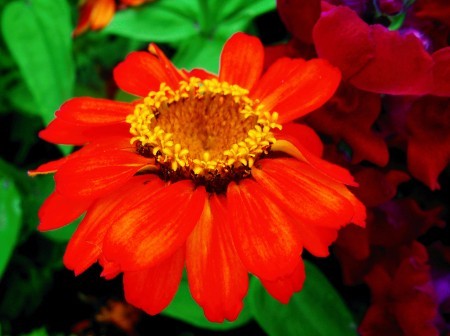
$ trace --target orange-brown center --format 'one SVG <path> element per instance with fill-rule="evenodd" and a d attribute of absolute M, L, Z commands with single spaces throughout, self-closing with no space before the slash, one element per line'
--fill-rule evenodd
<path fill-rule="evenodd" d="M 248 97 L 248 90 L 213 79 L 202 80 L 192 76 L 189 81 L 180 81 L 178 90 L 173 89 L 162 83 L 159 91 L 150 92 L 143 102 L 136 105 L 134 112 L 125 119 L 130 123 L 131 142 L 136 144 L 140 152 L 145 152 L 154 158 L 159 165 L 171 175 L 205 181 L 218 177 L 226 179 L 237 172 L 248 172 L 259 157 L 267 153 L 276 140 L 271 130 L 282 127 L 277 123 L 278 113 L 266 111 L 261 103 Z"/>

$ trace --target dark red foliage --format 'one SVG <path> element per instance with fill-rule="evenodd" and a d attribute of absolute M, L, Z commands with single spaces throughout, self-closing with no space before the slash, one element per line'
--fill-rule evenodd
<path fill-rule="evenodd" d="M 413 34 L 409 33 L 401 34 L 397 31 L 390 31 L 380 24 L 368 25 L 351 9 L 344 7 L 336 7 L 323 13 L 314 28 L 313 35 L 316 49 L 319 56 L 328 60 L 333 64 L 341 69 L 344 78 L 359 89 L 377 93 L 417 95 L 426 94 L 432 90 L 432 70 L 433 62 L 431 56 L 427 53 L 419 39 Z"/>
<path fill-rule="evenodd" d="M 440 200 L 430 200 L 431 191 L 439 189 L 447 177 L 445 170 L 450 161 L 450 49 L 449 45 L 450 15 L 448 3 L 444 0 L 418 0 L 412 4 L 398 0 L 328 0 L 321 3 L 321 13 L 312 30 L 313 44 L 300 35 L 309 33 L 310 27 L 288 3 L 280 2 L 278 11 L 293 37 L 287 45 L 266 49 L 269 63 L 282 56 L 308 58 L 314 55 L 327 60 L 341 70 L 343 80 L 337 92 L 327 104 L 300 121 L 309 125 L 327 141 L 324 152 L 327 159 L 346 166 L 354 175 L 360 186 L 352 190 L 368 209 L 366 229 L 352 225 L 341 230 L 333 251 L 341 264 L 344 284 L 366 283 L 372 292 L 372 302 L 359 329 L 360 335 L 438 335 L 438 327 L 441 333 L 449 332 L 447 317 L 450 310 L 450 270 L 448 265 L 429 263 L 426 242 L 446 239 L 436 236 L 435 232 L 447 232 L 443 218 L 448 206 Z M 405 21 L 398 21 L 401 27 L 397 30 L 388 29 L 392 15 L 402 14 Z M 406 193 L 398 190 L 399 185 L 406 182 Z M 416 191 L 426 187 L 430 190 L 430 195 Z M 374 168 L 372 163 L 384 169 Z"/>
<path fill-rule="evenodd" d="M 349 84 L 342 82 L 338 90 L 328 103 L 310 115 L 306 119 L 307 123 L 316 130 L 324 134 L 331 136 L 336 143 L 343 139 L 352 148 L 353 152 L 352 159 L 352 163 L 358 163 L 363 160 L 367 160 L 381 166 L 387 165 L 388 159 L 388 152 L 386 144 L 380 135 L 374 132 L 371 128 L 381 112 L 381 99 L 379 95 L 365 91 L 360 90 Z"/>
<path fill-rule="evenodd" d="M 293 37 L 305 43 L 312 43 L 312 30 L 321 13 L 321 4 L 320 0 L 277 0 L 277 4 L 278 12 L 287 29 L 289 30 Z"/>
<path fill-rule="evenodd" d="M 410 171 L 413 176 L 427 185 L 432 190 L 439 189 L 438 176 L 450 162 L 450 98 L 442 98 L 431 96 L 427 96 L 419 99 L 412 105 L 407 115 L 406 124 L 408 135 L 408 166 Z"/>
<path fill-rule="evenodd" d="M 433 322 L 437 315 L 437 306 L 436 297 L 429 272 L 428 255 L 424 246 L 417 242 L 413 242 L 409 245 L 401 247 L 392 251 L 379 260 L 365 279 L 371 290 L 372 296 L 372 304 L 366 314 L 359 328 L 361 336 L 390 335 L 432 336 L 440 334 Z"/>
<path fill-rule="evenodd" d="M 448 26 L 450 26 L 450 9 L 449 4 L 447 0 L 417 0 L 414 5 L 415 14 L 418 18 L 425 19 L 431 19 L 442 22 Z"/>

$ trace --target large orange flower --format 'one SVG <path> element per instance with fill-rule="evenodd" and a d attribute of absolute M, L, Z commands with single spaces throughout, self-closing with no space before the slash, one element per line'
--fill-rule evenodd
<path fill-rule="evenodd" d="M 154 1 L 152 0 L 81 0 L 80 11 L 77 25 L 74 31 L 74 35 L 79 35 L 90 28 L 93 30 L 98 30 L 104 28 L 112 19 L 117 9 L 121 7 L 130 6 L 139 6 L 145 2 Z"/>
<path fill-rule="evenodd" d="M 215 76 L 198 69 L 188 72 L 176 69 L 155 45 L 150 45 L 149 52 L 132 52 L 114 71 L 118 87 L 140 98 L 131 103 L 84 97 L 68 100 L 56 114 L 56 119 L 39 135 L 50 142 L 84 146 L 68 157 L 42 165 L 30 174 L 55 172 L 56 189 L 40 209 L 40 230 L 49 230 L 61 227 L 87 212 L 68 245 L 64 258 L 65 265 L 79 274 L 98 260 L 103 267 L 103 275 L 108 278 L 123 272 L 124 289 L 127 300 L 150 314 L 157 314 L 169 304 L 176 291 L 185 266 L 192 296 L 203 308 L 207 318 L 213 321 L 234 320 L 239 314 L 248 286 L 248 273 L 257 276 L 272 295 L 285 303 L 294 292 L 300 290 L 304 279 L 304 271 L 301 256 L 304 247 L 315 256 L 326 256 L 339 228 L 351 222 L 363 225 L 366 210 L 344 185 L 354 185 L 353 179 L 346 170 L 320 159 L 321 142 L 310 128 L 291 122 L 324 104 L 333 94 L 340 81 L 340 72 L 323 60 L 280 59 L 263 74 L 263 47 L 258 39 L 238 32 L 226 43 L 221 58 L 220 74 Z"/>

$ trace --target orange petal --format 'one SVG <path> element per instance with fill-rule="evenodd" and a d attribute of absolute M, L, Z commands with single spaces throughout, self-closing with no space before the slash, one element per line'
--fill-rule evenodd
<path fill-rule="evenodd" d="M 295 73 L 297 68 L 301 68 L 305 66 L 306 61 L 299 58 L 295 59 L 291 59 L 286 57 L 283 57 L 276 60 L 266 71 L 252 90 L 250 94 L 252 98 L 261 100 L 269 96 L 276 89 L 280 87 L 285 83 L 287 79 L 291 78 Z M 272 107 L 274 106 L 276 102 L 273 102 Z"/>
<path fill-rule="evenodd" d="M 64 103 L 56 113 L 57 117 L 63 120 L 71 123 L 94 126 L 115 123 L 125 122 L 127 115 L 132 114 L 134 108 L 133 104 L 102 99 L 86 97 L 79 98 L 73 98 Z"/>
<path fill-rule="evenodd" d="M 119 265 L 112 262 L 110 262 L 103 256 L 105 255 L 100 254 L 98 258 L 99 263 L 103 269 L 100 275 L 107 280 L 113 279 L 114 278 L 119 275 L 122 271 L 119 266 Z"/>
<path fill-rule="evenodd" d="M 298 147 L 304 147 L 312 154 L 318 157 L 321 157 L 323 153 L 323 144 L 320 138 L 314 130 L 307 125 L 290 122 L 292 123 L 283 124 L 282 131 L 274 130 L 276 131 L 275 138 L 280 139 L 287 140 Z"/>
<path fill-rule="evenodd" d="M 149 2 L 153 0 L 120 0 L 121 4 L 129 6 L 138 6 L 148 1 Z"/>
<path fill-rule="evenodd" d="M 93 0 L 95 3 L 90 14 L 90 25 L 92 30 L 98 30 L 104 28 L 112 19 L 114 15 L 116 8 L 114 0 Z"/>
<path fill-rule="evenodd" d="M 339 70 L 331 65 L 326 61 L 321 59 L 315 59 L 307 61 L 300 59 L 293 59 L 283 58 L 276 61 L 266 72 L 251 94 L 251 98 L 258 98 L 267 110 L 275 111 L 279 113 L 279 122 L 283 124 L 303 116 L 323 105 L 335 92 L 339 84 L 341 77 Z"/>
<path fill-rule="evenodd" d="M 275 152 L 281 151 L 299 160 L 308 164 L 317 170 L 317 172 L 329 177 L 337 182 L 352 186 L 358 186 L 353 177 L 346 169 L 322 159 L 308 151 L 301 143 L 298 137 L 294 139 L 288 134 L 284 134 L 281 132 L 277 134 L 277 141 L 270 149 Z"/>
<path fill-rule="evenodd" d="M 68 224 L 79 217 L 89 207 L 93 200 L 77 199 L 72 199 L 64 196 L 55 191 L 45 200 L 38 213 L 38 216 L 40 220 L 38 230 L 45 231 L 56 229 Z"/>
<path fill-rule="evenodd" d="M 125 136 L 113 136 L 102 138 L 104 137 L 99 137 L 93 141 L 87 144 L 79 150 L 71 154 L 70 158 L 74 157 L 83 156 L 89 156 L 93 154 L 96 155 L 113 150 L 119 150 L 126 151 L 131 153 L 135 153 L 136 149 L 135 145 L 130 143 L 130 139 L 129 134 Z"/>
<path fill-rule="evenodd" d="M 298 265 L 292 274 L 278 279 L 274 281 L 267 281 L 261 278 L 261 282 L 267 291 L 275 298 L 283 304 L 287 304 L 294 293 L 298 292 L 302 289 L 305 278 L 306 278 L 304 264 L 302 259 L 299 259 Z"/>
<path fill-rule="evenodd" d="M 55 174 L 56 188 L 61 194 L 73 197 L 97 198 L 110 192 L 127 182 L 136 172 L 149 163 L 149 159 L 134 153 L 120 150 L 110 150 L 108 151 L 92 151 L 91 155 L 77 155 L 66 162 Z"/>
<path fill-rule="evenodd" d="M 187 78 L 182 71 L 177 69 L 173 64 L 166 56 L 162 50 L 155 44 L 151 43 L 148 48 L 149 52 L 157 57 L 162 67 L 165 71 L 167 78 L 168 78 L 166 82 L 170 87 L 174 89 L 178 87 L 179 81 Z"/>
<path fill-rule="evenodd" d="M 91 126 L 81 126 L 72 124 L 58 118 L 57 118 L 49 123 L 47 127 L 39 132 L 39 137 L 44 140 L 51 143 L 60 144 L 82 145 L 88 142 L 90 140 L 84 135 L 84 131 Z"/>
<path fill-rule="evenodd" d="M 186 77 L 196 77 L 202 79 L 202 80 L 207 79 L 213 79 L 213 78 L 217 79 L 217 76 L 211 73 L 210 73 L 203 69 L 193 69 L 190 71 L 182 70 Z"/>
<path fill-rule="evenodd" d="M 301 228 L 304 246 L 314 254 L 323 255 L 328 255 L 328 247 L 335 238 L 338 230 L 343 226 L 352 222 L 363 225 L 365 217 L 365 208 L 348 189 L 342 184 L 337 183 L 317 173 L 308 165 L 292 159 L 281 159 L 261 160 L 259 165 L 260 169 L 252 169 L 252 175 L 263 189 L 273 194 L 279 201 L 281 208 L 291 214 Z"/>
<path fill-rule="evenodd" d="M 182 277 L 182 273 L 184 266 L 184 248 L 181 248 L 159 264 L 150 268 L 137 271 L 125 271 L 123 278 L 125 297 L 128 302 L 137 307 L 143 310 L 150 315 L 155 315 L 159 313 L 169 305 L 175 295 Z"/>
<path fill-rule="evenodd" d="M 221 56 L 219 80 L 227 82 L 231 84 L 236 84 L 242 87 L 250 90 L 254 85 L 261 75 L 264 59 L 264 50 L 262 44 L 258 38 L 242 33 L 236 33 L 225 43 Z"/>
<path fill-rule="evenodd" d="M 193 297 L 204 310 L 205 315 L 210 321 L 222 323 L 225 319 L 232 321 L 236 319 L 243 306 L 242 301 L 248 289 L 248 275 L 239 258 L 233 243 L 229 226 L 227 209 L 225 203 L 225 199 L 214 194 L 210 199 L 206 199 L 203 212 L 198 223 L 188 239 L 186 248 L 186 264 L 190 290 Z"/>
<path fill-rule="evenodd" d="M 63 157 L 63 158 L 56 160 L 40 165 L 37 169 L 28 171 L 28 175 L 31 176 L 35 176 L 41 174 L 55 173 L 63 164 L 67 162 L 67 157 Z"/>
<path fill-rule="evenodd" d="M 114 217 L 114 221 L 105 238 L 103 247 L 106 258 L 111 261 L 118 263 L 123 270 L 136 270 L 154 266 L 161 262 L 183 245 L 200 217 L 204 204 L 206 193 L 204 188 L 195 189 L 191 181 L 181 181 L 160 189 L 158 193 L 145 197 L 137 198 L 132 202 L 125 202 L 118 207 Z"/>
<path fill-rule="evenodd" d="M 59 144 L 82 145 L 103 137 L 116 136 L 126 136 L 130 137 L 129 128 L 130 130 L 130 125 L 126 123 L 114 124 L 103 126 L 94 126 L 75 124 L 66 121 L 56 117 L 47 127 L 47 128 L 39 132 L 39 137 L 51 143 Z"/>
<path fill-rule="evenodd" d="M 86 142 L 95 142 L 99 139 L 113 137 L 127 137 L 130 141 L 130 125 L 125 122 L 121 123 L 117 123 L 101 126 L 89 127 L 84 130 L 83 135 L 88 141 Z"/>
<path fill-rule="evenodd" d="M 230 225 L 234 244 L 242 262 L 249 271 L 259 277 L 271 281 L 292 273 L 298 263 L 302 250 L 302 237 L 291 217 L 277 205 L 278 201 L 268 192 L 251 179 L 244 179 L 238 185 L 233 182 L 228 187 L 227 195 L 230 213 Z"/>
<path fill-rule="evenodd" d="M 74 30 L 73 35 L 75 36 L 79 35 L 84 32 L 89 28 L 90 22 L 90 16 L 96 0 L 87 0 L 81 7 L 79 10 L 79 15 L 77 25 L 75 29 Z"/>
<path fill-rule="evenodd" d="M 354 196 L 344 184 L 334 181 L 318 172 L 312 167 L 296 160 L 285 158 L 280 158 L 275 160 L 261 160 L 260 165 L 261 169 L 256 171 L 256 174 L 263 172 L 266 176 L 259 179 L 270 178 L 266 175 L 270 175 L 274 182 L 288 184 L 292 181 L 305 187 L 308 182 L 310 184 L 308 193 L 312 193 L 317 192 L 322 198 L 321 192 L 324 192 L 331 197 L 322 199 L 332 201 L 336 197 L 341 197 L 347 201 L 336 199 L 336 205 L 326 204 L 340 213 L 339 217 L 335 217 L 335 221 L 341 217 L 342 223 L 346 223 L 345 217 L 348 215 L 351 222 L 364 227 L 366 214 L 364 205 Z M 347 209 L 343 206 L 348 206 L 350 203 L 352 211 Z M 325 226 L 326 222 L 324 218 L 320 225 Z M 331 223 L 331 227 L 337 226 Z M 283 172 L 281 175 L 280 170 Z"/>
<path fill-rule="evenodd" d="M 114 77 L 117 84 L 121 89 L 127 92 L 138 96 L 145 97 L 152 91 L 159 91 L 161 83 L 171 84 L 173 81 L 169 72 L 156 56 L 148 52 L 131 52 L 123 62 L 119 63 L 117 67 L 114 70 Z"/>
<path fill-rule="evenodd" d="M 146 197 L 159 191 L 163 187 L 163 182 L 157 177 L 153 175 L 142 175 L 131 178 L 129 182 L 117 191 L 106 197 L 101 198 L 94 203 L 78 227 L 68 244 L 64 257 L 64 263 L 67 268 L 73 270 L 77 275 L 83 272 L 97 260 L 101 254 L 103 241 L 107 231 L 114 221 L 115 215 L 122 203 L 128 202 L 132 202 L 137 198 Z"/>
<path fill-rule="evenodd" d="M 118 149 L 127 150 L 133 152 L 135 149 L 134 145 L 130 145 L 128 136 L 124 137 L 116 137 L 118 136 L 104 139 L 101 138 L 95 142 L 87 145 L 80 150 L 73 153 L 66 157 L 53 161 L 43 164 L 36 169 L 28 172 L 29 176 L 34 176 L 39 174 L 43 174 L 54 173 L 63 165 L 69 160 L 75 157 L 84 155 L 88 155 L 93 151 L 101 152 L 106 151 L 113 149 Z"/>

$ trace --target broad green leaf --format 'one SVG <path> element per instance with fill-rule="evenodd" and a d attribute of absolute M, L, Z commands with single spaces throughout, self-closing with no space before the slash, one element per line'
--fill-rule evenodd
<path fill-rule="evenodd" d="M 182 43 L 172 60 L 177 67 L 189 70 L 196 68 L 201 68 L 213 73 L 217 74 L 219 69 L 220 55 L 226 39 L 210 39 L 200 36 L 194 36 L 194 37 Z"/>
<path fill-rule="evenodd" d="M 250 307 L 257 322 L 270 336 L 295 336 L 299 335 L 312 336 L 346 336 L 357 335 L 356 329 L 356 325 L 348 309 L 336 291 L 317 267 L 310 263 L 305 262 L 306 270 L 306 279 L 303 289 L 298 293 L 294 294 L 289 303 L 285 305 L 280 303 L 268 294 L 258 279 L 253 277 L 249 296 Z"/>
<path fill-rule="evenodd" d="M 118 90 L 115 96 L 114 95 L 114 100 L 124 102 L 131 102 L 136 100 L 136 96 L 128 93 L 121 90 Z"/>
<path fill-rule="evenodd" d="M 50 195 L 54 188 L 54 181 L 52 175 L 45 175 L 30 177 L 25 174 L 25 176 L 28 180 L 29 189 L 23 200 L 24 204 L 26 207 L 26 213 L 28 214 L 28 218 L 26 220 L 30 228 L 35 230 L 38 224 L 38 219 L 37 214 L 39 209 L 46 198 Z"/>
<path fill-rule="evenodd" d="M 35 255 L 31 260 L 25 256 L 15 254 L 11 261 L 11 266 L 2 280 L 2 284 L 8 289 L 1 298 L 0 303 L 0 316 L 9 319 L 14 319 L 20 316 L 29 316 L 38 308 L 51 285 L 53 277 L 55 266 L 51 265 L 46 265 L 38 266 L 34 259 L 38 259 Z M 47 253 L 47 251 L 35 250 L 37 254 Z M 47 245 L 47 250 L 52 250 L 53 246 Z"/>
<path fill-rule="evenodd" d="M 68 225 L 65 226 L 59 229 L 43 232 L 42 231 L 43 236 L 44 236 L 56 242 L 65 243 L 69 241 L 78 226 L 82 219 L 82 217 L 80 217 Z"/>
<path fill-rule="evenodd" d="M 233 34 L 239 31 L 247 31 L 251 25 L 253 19 L 257 16 L 274 9 L 276 4 L 274 0 L 262 0 L 254 2 L 238 0 L 232 0 L 224 2 L 205 0 L 198 0 L 201 11 L 199 20 L 207 22 L 202 24 L 202 33 L 198 35 L 193 36 L 189 39 L 181 42 L 176 45 L 177 51 L 172 59 L 176 66 L 190 70 L 193 68 L 201 68 L 214 73 L 218 73 L 219 68 L 220 56 L 223 46 L 228 38 Z"/>
<path fill-rule="evenodd" d="M 233 18 L 217 27 L 217 29 L 214 36 L 215 39 L 221 39 L 226 40 L 231 37 L 234 33 L 239 32 L 247 32 L 249 31 L 249 27 L 251 27 L 252 21 L 251 19 L 243 18 Z"/>
<path fill-rule="evenodd" d="M 21 72 L 25 82 L 33 97 L 46 124 L 53 119 L 54 113 L 63 102 L 72 96 L 75 74 L 71 51 L 72 50 L 71 21 L 70 11 L 66 0 L 30 0 L 28 1 L 17 1 L 9 3 L 5 8 L 2 17 L 2 31 L 5 41 Z"/>
<path fill-rule="evenodd" d="M 22 218 L 23 218 L 19 243 L 24 242 L 32 232 L 35 232 L 38 224 L 37 214 L 40 207 L 44 200 L 51 192 L 54 187 L 53 177 L 49 175 L 45 175 L 32 178 L 29 177 L 26 171 L 18 169 L 13 165 L 5 161 L 0 158 L 0 172 L 5 176 L 12 180 L 17 188 L 21 196 L 21 202 L 23 215 Z"/>
<path fill-rule="evenodd" d="M 226 2 L 220 9 L 215 11 L 217 16 L 215 19 L 216 22 L 220 22 L 220 24 L 214 26 L 215 28 L 214 36 L 220 38 L 229 38 L 234 33 L 240 31 L 247 31 L 249 26 L 256 17 L 263 14 L 276 9 L 276 0 L 270 0 L 246 1 L 236 0 L 232 0 Z"/>
<path fill-rule="evenodd" d="M 49 335 L 45 328 L 39 328 L 41 329 L 37 329 L 33 330 L 31 333 L 25 334 L 20 335 L 22 336 L 47 336 Z"/>
<path fill-rule="evenodd" d="M 276 0 L 266 0 L 250 1 L 234 0 L 230 0 L 223 3 L 221 2 L 211 2 L 211 10 L 215 12 L 217 16 L 216 19 L 220 21 L 220 22 L 224 22 L 234 18 L 239 19 L 243 17 L 254 18 L 260 15 L 275 9 L 276 7 Z"/>
<path fill-rule="evenodd" d="M 0 171 L 0 247 L 0 278 L 2 277 L 17 242 L 21 224 L 22 216 L 21 201 L 19 192 L 11 179 L 6 177 Z"/>
<path fill-rule="evenodd" d="M 124 37 L 110 35 L 102 31 L 92 31 L 77 37 L 73 42 L 73 47 L 75 51 L 74 56 L 75 62 L 77 66 L 77 84 L 87 85 L 92 84 L 98 85 L 99 84 L 104 85 L 104 76 L 103 72 L 110 74 L 114 66 L 125 58 L 127 54 L 133 51 L 146 48 L 149 41 L 140 41 L 134 40 Z"/>
<path fill-rule="evenodd" d="M 276 8 L 276 0 L 259 0 L 255 1 L 235 0 L 230 0 L 223 2 L 218 1 L 202 0 L 208 3 L 208 9 L 211 13 L 215 14 L 214 18 L 222 22 L 233 17 L 240 16 L 250 16 L 255 17 Z"/>
<path fill-rule="evenodd" d="M 16 82 L 20 80 L 21 76 L 16 66 L 12 61 L 11 56 L 6 51 L 6 47 L 3 42 L 0 35 L 0 75 L 0 92 L 3 94 L 0 94 L 0 114 L 5 113 L 10 113 L 11 111 L 10 96 L 9 92 Z M 0 12 L 1 14 L 1 7 Z"/>
<path fill-rule="evenodd" d="M 199 28 L 196 18 L 198 15 L 198 9 L 195 1 L 189 0 L 160 0 L 153 3 L 138 7 L 133 7 L 117 12 L 112 21 L 104 30 L 104 32 L 117 35 L 148 42 L 175 42 L 189 38 L 194 35 L 198 34 Z"/>
<path fill-rule="evenodd" d="M 230 15 L 236 19 L 247 18 L 255 18 L 260 15 L 276 9 L 276 0 L 260 0 L 256 1 L 241 1 L 243 6 L 239 8 Z"/>
<path fill-rule="evenodd" d="M 40 115 L 40 111 L 37 105 L 34 100 L 34 98 L 29 89 L 24 83 L 19 83 L 11 89 L 8 95 L 11 102 L 15 107 L 24 112 L 28 114 L 35 115 Z"/>
<path fill-rule="evenodd" d="M 13 180 L 19 191 L 22 196 L 21 201 L 23 212 L 23 225 L 20 237 L 21 241 L 26 240 L 29 234 L 36 232 L 36 229 L 39 223 L 38 212 L 44 201 L 51 193 L 54 189 L 55 186 L 52 174 L 29 177 L 26 171 L 17 169 L 16 167 L 0 159 L 0 171 Z M 55 234 L 54 240 L 63 241 L 67 239 L 63 237 L 68 236 L 70 231 L 76 229 L 70 226 L 61 232 L 61 234 Z"/>
<path fill-rule="evenodd" d="M 207 320 L 202 309 L 193 299 L 190 293 L 187 280 L 183 278 L 177 293 L 171 304 L 161 313 L 163 314 L 182 321 L 194 326 L 211 330 L 226 330 L 239 327 L 247 323 L 252 317 L 248 308 L 244 304 L 244 308 L 237 319 L 233 322 L 214 323 Z"/>

